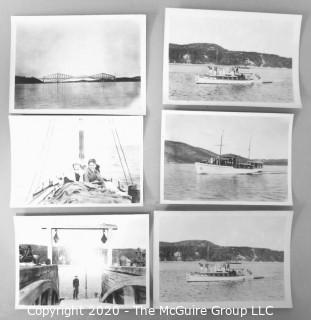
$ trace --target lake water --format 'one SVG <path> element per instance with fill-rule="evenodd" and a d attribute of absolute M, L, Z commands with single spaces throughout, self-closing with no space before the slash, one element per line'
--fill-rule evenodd
<path fill-rule="evenodd" d="M 241 266 L 251 270 L 255 276 L 264 276 L 263 279 L 234 282 L 220 283 L 215 282 L 211 283 L 186 283 L 186 272 L 199 271 L 198 262 L 160 262 L 160 301 L 167 302 L 191 302 L 234 301 L 281 301 L 284 297 L 284 272 L 283 263 L 275 262 L 249 262 L 245 263 Z"/>
<path fill-rule="evenodd" d="M 28 84 L 17 84 L 15 87 L 15 109 L 22 109 L 96 109 L 101 110 L 126 108 L 127 109 L 136 108 L 141 107 L 140 94 L 141 82 L 77 82 L 75 83 L 50 83 Z"/>
<path fill-rule="evenodd" d="M 186 64 L 169 64 L 169 97 L 171 100 L 198 101 L 230 101 L 234 102 L 238 101 L 249 102 L 263 102 L 286 103 L 293 102 L 292 69 L 280 68 L 270 68 L 258 67 L 247 69 L 244 71 L 258 74 L 262 81 L 273 81 L 273 83 L 267 84 L 260 83 L 249 85 L 235 85 L 195 84 L 195 76 L 207 72 L 207 65 L 202 64 L 198 65 Z"/>
<path fill-rule="evenodd" d="M 286 201 L 288 197 L 287 166 L 264 166 L 262 174 L 246 175 L 200 175 L 196 173 L 195 164 L 187 164 L 165 163 L 164 168 L 164 199 L 175 201 L 181 200 L 204 201 L 270 201 Z"/>

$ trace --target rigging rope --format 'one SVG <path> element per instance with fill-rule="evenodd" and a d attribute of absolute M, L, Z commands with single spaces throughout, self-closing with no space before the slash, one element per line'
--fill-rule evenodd
<path fill-rule="evenodd" d="M 46 164 L 46 161 L 49 153 L 51 136 L 54 130 L 54 128 L 52 120 L 49 120 L 48 126 L 48 130 L 46 132 L 46 136 L 44 140 L 42 142 L 40 155 L 39 166 L 38 171 L 35 172 L 29 190 L 27 199 L 30 199 L 32 202 L 34 188 L 38 187 L 34 185 L 38 185 L 39 184 L 42 177 L 42 173 L 44 164 Z"/>
<path fill-rule="evenodd" d="M 117 152 L 118 156 L 122 169 L 125 179 L 127 185 L 129 185 L 127 178 L 127 177 L 124 166 L 123 165 L 119 149 L 118 148 L 115 135 L 113 129 L 112 130 L 112 134 L 115 145 Z"/>
<path fill-rule="evenodd" d="M 124 150 L 120 141 L 120 139 L 117 131 L 115 127 L 114 129 L 117 137 L 117 139 L 119 143 L 119 145 L 121 149 L 125 163 L 128 173 L 132 186 L 133 185 L 133 181 L 130 171 L 127 160 L 125 155 Z"/>

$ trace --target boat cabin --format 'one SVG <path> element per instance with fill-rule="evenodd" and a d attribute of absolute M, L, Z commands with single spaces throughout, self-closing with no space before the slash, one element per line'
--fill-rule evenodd
<path fill-rule="evenodd" d="M 205 163 L 206 163 L 223 166 L 228 166 L 236 168 L 253 169 L 259 169 L 263 168 L 263 161 L 257 160 L 249 160 L 245 158 L 240 157 L 236 155 L 224 155 L 220 158 L 212 157 L 208 160 L 204 160 L 200 162 Z"/>
<path fill-rule="evenodd" d="M 226 277 L 239 276 L 244 275 L 244 268 L 235 267 L 232 265 L 241 265 L 241 263 L 239 262 L 225 262 L 227 263 L 217 264 L 205 264 L 205 268 L 203 268 L 201 264 L 201 270 L 200 274 L 205 275 L 216 277 Z"/>
<path fill-rule="evenodd" d="M 203 75 L 206 77 L 211 78 L 219 80 L 249 80 L 253 79 L 252 75 L 254 74 L 248 72 L 248 73 L 241 72 L 239 66 L 235 66 L 224 68 L 225 67 L 215 66 L 208 66 L 208 69 L 206 74 Z"/>

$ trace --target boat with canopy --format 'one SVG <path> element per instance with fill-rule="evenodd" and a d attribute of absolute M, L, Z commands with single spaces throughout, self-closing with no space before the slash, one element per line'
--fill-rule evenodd
<path fill-rule="evenodd" d="M 247 85 L 251 85 L 255 83 L 263 83 L 260 76 L 256 74 L 249 72 L 245 72 L 241 71 L 239 67 L 224 68 L 217 66 L 208 66 L 208 71 L 201 75 L 196 76 L 195 80 L 197 84 L 230 84 Z"/>
<path fill-rule="evenodd" d="M 261 279 L 265 277 L 261 276 L 254 276 L 251 270 L 241 267 L 242 262 L 224 262 L 226 263 L 215 264 L 211 264 L 207 263 L 204 265 L 201 263 L 199 263 L 201 271 L 197 272 L 191 272 L 186 274 L 186 282 L 213 282 L 236 281 L 244 281 L 246 280 Z"/>

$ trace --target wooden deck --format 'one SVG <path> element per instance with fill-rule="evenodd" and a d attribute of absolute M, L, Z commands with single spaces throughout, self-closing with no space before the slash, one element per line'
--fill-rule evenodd
<path fill-rule="evenodd" d="M 145 276 L 146 272 L 146 268 L 144 267 L 120 266 L 114 266 L 107 268 L 108 271 L 131 275 L 138 276 Z"/>
<path fill-rule="evenodd" d="M 56 265 L 37 265 L 30 263 L 20 263 L 20 279 L 19 283 L 20 289 L 21 289 L 34 282 L 38 280 L 50 280 L 54 282 L 56 287 L 58 288 L 58 266 Z"/>
<path fill-rule="evenodd" d="M 102 276 L 102 280 L 101 301 L 104 302 L 118 304 L 125 304 L 129 305 L 142 304 L 146 302 L 146 283 L 145 270 L 143 271 L 146 268 L 126 267 L 115 267 L 104 271 Z"/>
<path fill-rule="evenodd" d="M 59 307 L 83 307 L 110 306 L 114 304 L 128 306 L 132 306 L 146 303 L 146 268 L 142 267 L 133 267 L 121 266 L 111 267 L 103 271 L 101 282 L 101 293 L 99 298 L 81 299 L 74 300 L 72 299 L 66 299 L 59 301 L 59 290 L 58 269 L 58 265 L 37 265 L 30 263 L 25 263 L 20 265 L 20 284 L 19 305 L 56 305 L 59 303 Z"/>
<path fill-rule="evenodd" d="M 59 290 L 58 269 L 57 265 L 35 265 L 31 263 L 24 263 L 20 265 L 20 280 L 19 305 L 53 305 L 58 304 L 59 298 Z"/>

